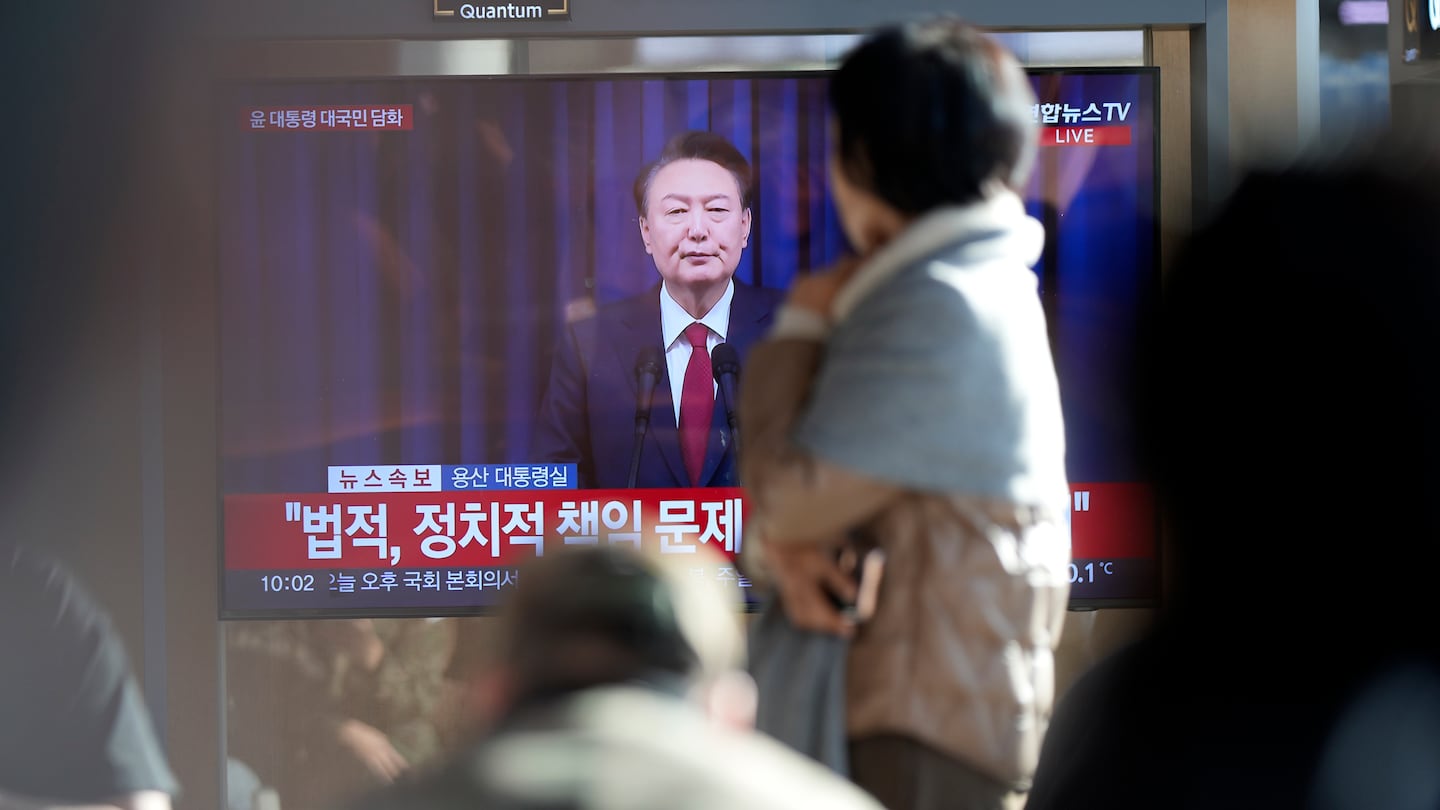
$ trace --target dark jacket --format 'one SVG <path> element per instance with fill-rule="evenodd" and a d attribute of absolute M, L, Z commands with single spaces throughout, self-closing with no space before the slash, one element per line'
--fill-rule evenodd
<path fill-rule="evenodd" d="M 643 294 L 602 306 L 597 313 L 570 325 L 557 348 L 546 394 L 542 400 L 534 447 L 536 461 L 578 464 L 577 481 L 579 488 L 626 488 L 634 446 L 638 384 L 636 372 L 637 357 L 649 346 L 663 352 L 658 282 Z M 653 488 L 691 487 L 682 459 L 668 375 L 663 363 L 650 408 L 649 426 L 643 441 L 636 487 Z M 742 358 L 769 327 L 782 293 L 744 284 L 736 280 L 726 340 Z M 737 487 L 736 456 L 723 406 L 716 405 L 700 486 Z"/>

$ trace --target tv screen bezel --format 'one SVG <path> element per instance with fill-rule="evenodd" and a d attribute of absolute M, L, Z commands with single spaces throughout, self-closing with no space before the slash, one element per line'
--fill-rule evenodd
<path fill-rule="evenodd" d="M 834 72 L 834 66 L 785 69 L 686 70 L 465 75 L 373 75 L 256 77 L 230 77 L 215 82 L 213 126 L 222 127 L 234 109 L 224 107 L 237 91 L 249 88 L 351 84 L 398 84 L 420 82 L 501 82 L 548 83 L 573 81 L 736 80 L 808 78 L 823 77 Z M 495 604 L 460 607 L 301 608 L 248 610 L 226 606 L 226 559 L 223 424 L 224 411 L 222 353 L 218 351 L 223 335 L 219 311 L 213 325 L 216 350 L 215 399 L 215 455 L 217 490 L 217 608 L 219 620 L 298 620 L 371 617 L 376 618 L 412 618 L 486 616 L 495 614 L 501 608 Z M 1153 253 L 1153 294 L 1158 295 L 1161 278 L 1161 75 L 1159 66 L 1147 65 L 1099 66 L 1026 66 L 1029 76 L 1142 75 L 1150 76 L 1151 186 L 1151 241 Z M 1125 597 L 1069 597 L 1068 611 L 1157 607 L 1163 594 L 1163 546 L 1162 523 L 1157 506 L 1153 536 L 1153 596 Z M 220 182 L 214 185 L 216 212 L 226 211 Z M 214 273 L 219 278 L 222 266 L 218 239 Z M 747 614 L 758 610 L 758 605 L 751 599 L 745 605 Z M 225 157 L 216 151 L 216 163 Z M 1153 481 L 1135 481 L 1139 483 L 1153 485 Z"/>

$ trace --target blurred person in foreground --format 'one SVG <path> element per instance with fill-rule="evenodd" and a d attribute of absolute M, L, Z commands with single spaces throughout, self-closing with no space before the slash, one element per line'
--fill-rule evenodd
<path fill-rule="evenodd" d="M 146 703 L 133 676 L 128 655 L 105 610 L 65 564 L 36 549 L 0 539 L 0 810 L 80 810 L 84 808 L 121 808 L 125 810 L 168 810 L 178 786 L 159 743 Z"/>
<path fill-rule="evenodd" d="M 1440 387 L 1436 384 L 1440 337 L 1440 137 L 1393 133 L 1335 154 L 1249 172 L 1210 222 L 1192 235 L 1172 267 L 1141 358 L 1146 449 L 1157 476 L 1174 572 L 1152 632 L 1093 666 L 1066 692 L 1046 740 L 1028 809 L 1081 808 L 1414 809 L 1440 808 L 1440 641 L 1435 628 L 1440 542 Z"/>
<path fill-rule="evenodd" d="M 449 763 L 360 800 L 353 810 L 443 810 L 447 808 L 544 808 L 548 810 L 799 808 L 878 810 L 878 805 L 848 782 L 749 727 L 754 711 L 753 685 L 745 674 L 739 597 L 711 579 L 691 576 L 692 556 L 682 564 L 616 546 L 569 547 L 529 563 L 511 601 L 503 607 L 503 654 L 481 688 L 498 698 L 495 719 Z"/>
<path fill-rule="evenodd" d="M 1038 149 L 1032 89 L 1019 63 L 995 41 L 961 20 L 935 19 L 877 30 L 848 54 L 829 85 L 832 135 L 831 194 L 857 260 L 796 281 L 767 339 L 753 347 L 739 414 L 749 436 L 740 467 L 754 515 L 746 518 L 745 564 L 758 579 L 771 583 L 788 617 L 802 629 L 853 637 L 848 653 L 844 706 L 851 777 L 894 810 L 1013 806 L 1028 785 L 1053 702 L 1053 654 L 1061 632 L 1068 596 L 1065 449 L 1058 385 L 1034 271 L 1045 235 L 1020 198 Z M 855 582 L 838 560 L 840 547 L 883 550 L 886 562 L 873 617 L 858 626 L 835 606 L 855 599 Z"/>
<path fill-rule="evenodd" d="M 57 452 L 75 453 L 73 421 L 125 419 L 111 402 L 85 398 L 99 378 L 132 360 L 134 332 L 122 331 L 141 284 L 141 268 L 163 268 L 170 248 L 189 243 L 188 202 L 174 192 L 184 173 L 179 155 L 203 151 L 199 145 L 168 153 L 171 137 L 184 144 L 188 130 L 163 126 L 185 117 L 168 78 L 202 76 L 179 63 L 194 5 L 158 0 L 119 4 L 80 0 L 63 8 L 9 2 L 0 13 L 0 63 L 8 79 L 0 88 L 0 105 L 25 119 L 0 135 L 4 182 L 0 184 L 0 449 L 0 560 L 0 809 L 109 808 L 168 810 L 178 788 L 118 630 L 106 605 L 97 598 L 83 555 L 54 552 L 55 545 L 78 546 L 72 537 L 35 530 L 26 518 L 47 511 L 89 511 L 86 488 L 45 489 L 47 463 Z M 115 532 L 77 542 L 134 542 L 115 526 Z M 86 461 L 87 475 L 103 481 L 102 473 Z"/>

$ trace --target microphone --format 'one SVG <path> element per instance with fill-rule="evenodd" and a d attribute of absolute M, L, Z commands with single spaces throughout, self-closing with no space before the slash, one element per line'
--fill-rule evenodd
<path fill-rule="evenodd" d="M 652 399 L 662 368 L 663 356 L 659 348 L 654 346 L 646 346 L 638 353 L 635 366 L 635 371 L 637 382 L 637 396 L 634 426 L 634 444 L 628 480 L 628 488 L 635 488 L 638 475 L 643 440 L 648 429 Z"/>
<path fill-rule="evenodd" d="M 736 392 L 740 367 L 738 352 L 727 343 L 721 342 L 714 347 L 711 353 L 712 369 L 718 388 L 734 444 L 738 454 L 739 437 L 736 410 L 738 403 Z"/>

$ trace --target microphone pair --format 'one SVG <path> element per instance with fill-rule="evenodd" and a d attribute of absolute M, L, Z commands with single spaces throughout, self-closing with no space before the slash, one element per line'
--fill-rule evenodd
<path fill-rule="evenodd" d="M 646 346 L 640 350 L 636 360 L 637 397 L 635 416 L 635 433 L 628 486 L 634 488 L 638 472 L 641 448 L 648 426 L 653 395 L 663 367 L 664 355 L 658 346 Z M 720 342 L 711 351 L 712 374 L 715 378 L 731 435 L 731 440 L 738 450 L 739 437 L 735 410 L 738 404 L 736 392 L 740 366 L 738 352 L 726 342 Z"/>
<path fill-rule="evenodd" d="M 729 343 L 721 342 L 711 350 L 712 373 L 720 390 L 727 417 L 734 430 L 734 409 L 737 404 L 735 397 L 740 365 L 738 352 Z M 663 354 L 657 346 L 647 346 L 642 349 L 637 357 L 635 369 L 638 385 L 636 420 L 638 426 L 642 419 L 647 421 L 654 390 L 659 378 L 663 361 Z"/>

